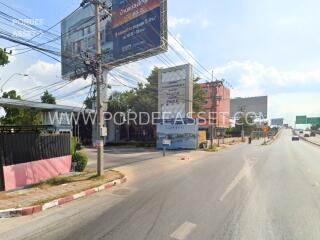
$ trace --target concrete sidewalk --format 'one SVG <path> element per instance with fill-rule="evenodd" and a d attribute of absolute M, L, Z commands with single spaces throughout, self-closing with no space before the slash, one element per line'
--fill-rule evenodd
<path fill-rule="evenodd" d="M 54 186 L 45 183 L 37 185 L 33 187 L 28 188 L 9 192 L 0 192 L 0 210 L 21 208 L 36 205 L 40 205 L 53 200 L 67 196 L 92 188 L 96 187 L 102 184 L 123 178 L 125 176 L 117 171 L 106 171 L 104 178 L 95 178 L 95 173 L 91 173 L 84 175 L 75 176 L 72 181 L 62 184 Z M 69 177 L 58 177 L 57 179 L 61 181 L 65 179 L 69 179 Z"/>
<path fill-rule="evenodd" d="M 162 158 L 163 154 L 162 150 L 154 149 L 156 148 L 146 148 L 124 147 L 105 147 L 104 152 L 104 165 L 105 169 L 111 169 L 124 166 L 135 164 L 140 162 Z M 87 152 L 89 160 L 88 163 L 88 169 L 96 169 L 97 157 L 97 150 L 94 148 L 86 148 L 85 151 Z M 241 138 L 234 138 L 228 139 L 220 140 L 220 146 L 217 150 L 223 149 L 228 146 L 241 143 Z M 191 154 L 195 150 L 179 150 L 175 151 L 167 151 L 166 156 L 185 155 Z M 213 144 L 217 144 L 217 140 L 215 139 Z"/>

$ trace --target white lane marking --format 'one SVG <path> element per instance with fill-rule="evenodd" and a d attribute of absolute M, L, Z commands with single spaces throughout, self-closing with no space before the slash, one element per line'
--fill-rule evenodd
<path fill-rule="evenodd" d="M 238 174 L 229 185 L 225 191 L 221 196 L 219 200 L 222 202 L 227 195 L 238 185 L 241 180 L 249 174 L 252 168 L 256 165 L 256 161 L 251 161 L 253 160 L 246 159 L 243 167 L 239 172 Z"/>
<path fill-rule="evenodd" d="M 181 225 L 178 229 L 171 234 L 170 237 L 175 239 L 178 240 L 185 240 L 190 233 L 195 229 L 197 225 L 190 222 L 185 222 L 185 223 Z"/>

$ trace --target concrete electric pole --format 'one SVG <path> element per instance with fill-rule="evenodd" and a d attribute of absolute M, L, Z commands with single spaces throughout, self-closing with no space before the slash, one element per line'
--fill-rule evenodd
<path fill-rule="evenodd" d="M 97 153 L 97 172 L 98 176 L 102 176 L 104 171 L 104 163 L 103 159 L 104 151 L 104 147 L 103 134 L 102 134 L 104 127 L 104 118 L 102 109 L 101 92 L 101 82 L 102 78 L 101 77 L 102 73 L 101 52 L 102 54 L 101 47 L 100 22 L 100 2 L 98 1 L 94 1 L 95 7 L 95 14 L 96 30 L 95 34 L 96 40 L 96 78 L 97 100 L 97 105 L 96 103 L 97 109 Z"/>
<path fill-rule="evenodd" d="M 219 125 L 219 118 L 220 112 L 218 112 L 218 106 L 217 101 L 219 101 L 221 100 L 221 96 L 218 96 L 218 88 L 221 86 L 223 86 L 223 81 L 219 80 L 215 80 L 210 83 L 211 90 L 212 94 L 212 102 L 211 106 L 212 106 L 211 110 L 215 115 L 214 119 L 215 119 L 214 123 L 211 124 L 211 146 L 213 149 L 213 144 L 214 134 L 216 137 L 216 129 Z M 218 139 L 218 147 L 219 145 L 219 137 Z M 212 77 L 213 79 L 213 76 Z"/>
<path fill-rule="evenodd" d="M 97 175 L 102 176 L 104 172 L 104 138 L 107 134 L 107 131 L 104 125 L 104 113 L 107 109 L 106 103 L 102 104 L 102 87 L 104 84 L 108 87 L 107 79 L 103 80 L 102 75 L 103 71 L 102 70 L 102 60 L 101 37 L 101 16 L 100 11 L 105 10 L 105 5 L 98 0 L 83 0 L 81 4 L 82 7 L 88 4 L 93 4 L 95 7 L 95 30 L 96 50 L 94 63 L 94 73 L 96 80 L 96 90 L 97 96 L 96 103 L 97 125 L 96 130 L 97 128 L 97 139 L 96 143 L 97 147 Z M 110 12 L 108 12 L 108 16 L 111 16 Z M 104 77 L 107 78 L 107 72 Z"/>

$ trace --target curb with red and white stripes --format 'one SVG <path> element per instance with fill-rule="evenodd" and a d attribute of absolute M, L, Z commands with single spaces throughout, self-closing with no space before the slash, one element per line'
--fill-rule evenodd
<path fill-rule="evenodd" d="M 27 207 L 12 209 L 0 210 L 0 218 L 8 218 L 24 216 L 30 215 L 44 211 L 49 209 L 55 207 L 62 205 L 75 200 L 100 192 L 106 189 L 109 189 L 115 186 L 126 182 L 127 178 L 123 177 L 123 178 L 104 184 L 98 187 L 89 189 L 76 194 L 57 199 L 42 205 L 38 205 Z"/>

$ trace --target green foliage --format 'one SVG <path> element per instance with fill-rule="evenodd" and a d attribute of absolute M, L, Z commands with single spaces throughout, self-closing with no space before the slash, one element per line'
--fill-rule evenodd
<path fill-rule="evenodd" d="M 198 82 L 200 79 L 201 78 L 196 78 L 195 80 L 194 78 L 193 93 L 193 110 L 195 113 L 199 113 L 199 112 L 203 111 L 203 108 L 202 108 L 206 100 L 205 97 L 205 93 L 203 89 Z"/>
<path fill-rule="evenodd" d="M 215 144 L 211 145 L 209 145 L 209 147 L 205 149 L 205 151 L 212 152 L 216 152 L 218 150 L 218 146 Z"/>
<path fill-rule="evenodd" d="M 3 66 L 9 63 L 9 59 L 8 56 L 3 49 L 0 48 L 0 66 Z"/>
<path fill-rule="evenodd" d="M 51 178 L 47 180 L 42 183 L 47 184 L 51 186 L 56 186 L 72 182 L 72 178 L 70 177 L 55 177 Z"/>
<path fill-rule="evenodd" d="M 125 112 L 132 107 L 134 101 L 135 95 L 135 93 L 132 89 L 131 91 L 127 91 L 122 93 L 120 92 L 113 92 L 109 99 L 108 106 L 108 111 L 111 112 Z"/>
<path fill-rule="evenodd" d="M 34 109 L 14 108 L 8 107 L 4 107 L 6 114 L 5 116 L 0 118 L 0 121 L 2 125 L 37 125 L 41 124 L 41 114 L 38 110 Z M 17 94 L 15 90 L 12 90 L 8 92 L 4 92 L 2 96 L 4 98 L 21 100 L 21 97 Z"/>
<path fill-rule="evenodd" d="M 76 146 L 76 151 L 80 151 L 82 148 L 82 147 L 81 143 L 77 143 Z"/>
<path fill-rule="evenodd" d="M 137 88 L 135 89 L 124 92 L 114 92 L 111 96 L 108 103 L 108 111 L 113 112 L 121 112 L 134 111 L 138 113 L 141 112 L 146 112 L 150 114 L 158 111 L 158 78 L 159 68 L 155 67 L 147 78 L 147 84 L 139 84 Z M 198 112 L 202 110 L 201 108 L 205 101 L 204 91 L 203 90 L 198 82 L 201 79 L 197 77 L 194 81 L 194 100 L 193 104 L 194 112 Z M 86 106 L 89 99 L 84 102 Z"/>
<path fill-rule="evenodd" d="M 75 152 L 72 156 L 72 163 L 75 164 L 75 170 L 78 172 L 83 172 L 85 169 L 87 165 L 88 161 L 88 156 L 83 152 Z"/>
<path fill-rule="evenodd" d="M 48 91 L 47 89 L 41 97 L 41 102 L 43 103 L 52 104 L 56 104 L 56 100 L 54 96 L 53 98 L 53 95 L 48 92 Z"/>
<path fill-rule="evenodd" d="M 76 137 L 71 137 L 70 142 L 70 152 L 72 156 L 76 151 L 77 140 Z"/>
<path fill-rule="evenodd" d="M 255 123 L 254 125 L 254 121 L 252 117 L 248 116 L 246 118 L 245 114 L 244 114 L 240 116 L 239 119 L 236 120 L 236 125 L 234 129 L 235 132 L 241 132 L 243 128 L 244 129 L 245 135 L 250 135 L 252 131 L 256 131 L 257 129 L 257 127 Z"/>
<path fill-rule="evenodd" d="M 86 109 L 91 109 L 93 108 L 93 104 L 96 100 L 96 97 L 94 96 L 90 96 L 92 97 L 87 97 L 84 102 L 84 105 Z"/>

